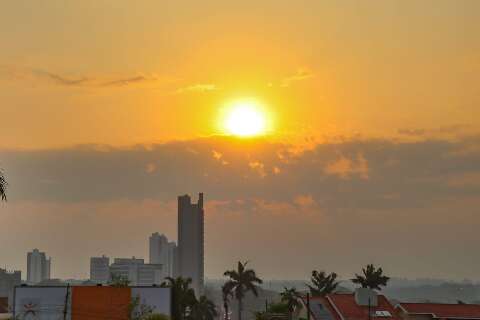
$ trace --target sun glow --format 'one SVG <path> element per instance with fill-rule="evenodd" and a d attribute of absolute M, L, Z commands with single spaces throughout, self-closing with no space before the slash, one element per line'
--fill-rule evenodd
<path fill-rule="evenodd" d="M 225 130 L 229 133 L 237 136 L 248 137 L 260 135 L 265 133 L 267 129 L 267 122 L 265 113 L 262 109 L 261 105 L 257 102 L 248 100 L 249 101 L 236 101 L 229 107 L 226 118 L 224 121 Z"/>

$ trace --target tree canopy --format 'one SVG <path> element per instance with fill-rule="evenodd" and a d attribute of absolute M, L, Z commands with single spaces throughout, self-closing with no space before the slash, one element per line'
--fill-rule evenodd
<path fill-rule="evenodd" d="M 361 287 L 366 288 L 381 290 L 381 286 L 386 286 L 390 278 L 387 276 L 383 275 L 383 271 L 381 267 L 376 268 L 373 264 L 370 264 L 365 267 L 367 268 L 362 268 L 362 275 L 355 274 L 355 278 L 351 279 L 353 283 L 361 285 Z"/>

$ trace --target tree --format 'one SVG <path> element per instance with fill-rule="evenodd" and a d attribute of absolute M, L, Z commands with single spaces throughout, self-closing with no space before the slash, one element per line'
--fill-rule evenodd
<path fill-rule="evenodd" d="M 108 284 L 113 287 L 127 287 L 130 285 L 130 281 L 128 278 L 121 275 L 113 274 L 111 274 L 110 280 Z"/>
<path fill-rule="evenodd" d="M 289 312 L 289 305 L 283 302 L 278 302 L 276 303 L 270 303 L 268 306 L 267 310 L 267 314 L 280 314 L 287 315 Z"/>
<path fill-rule="evenodd" d="M 154 308 L 148 305 L 144 304 L 140 302 L 140 297 L 141 296 L 137 295 L 131 301 L 128 307 L 128 319 L 131 320 L 144 320 L 154 313 L 153 312 Z"/>
<path fill-rule="evenodd" d="M 157 313 L 152 313 L 144 318 L 144 320 L 170 320 L 170 317 L 166 315 Z"/>
<path fill-rule="evenodd" d="M 383 271 L 381 267 L 377 268 L 372 264 L 370 264 L 365 267 L 367 268 L 362 268 L 363 275 L 355 274 L 355 278 L 351 279 L 353 283 L 361 285 L 363 288 L 367 288 L 381 290 L 381 286 L 386 286 L 390 278 L 383 275 Z"/>
<path fill-rule="evenodd" d="M 195 300 L 191 308 L 191 311 L 188 318 L 192 320 L 214 320 L 218 315 L 218 313 L 215 304 L 204 295 L 197 300 Z"/>
<path fill-rule="evenodd" d="M 233 297 L 233 293 L 232 292 L 226 284 L 225 283 L 222 287 L 222 297 L 224 309 L 224 320 L 229 320 L 229 306 L 230 298 Z"/>
<path fill-rule="evenodd" d="M 177 277 L 178 278 L 167 277 L 165 282 L 162 283 L 161 286 L 171 288 L 173 301 L 172 316 L 174 320 L 182 320 L 186 319 L 190 312 L 196 300 L 194 292 L 190 285 L 192 282 L 191 278 L 187 278 Z"/>
<path fill-rule="evenodd" d="M 238 263 L 237 270 L 229 270 L 225 271 L 224 276 L 229 277 L 229 279 L 225 284 L 225 291 L 232 292 L 238 303 L 238 320 L 242 320 L 243 302 L 246 293 L 250 291 L 257 297 L 258 295 L 257 284 L 261 284 L 264 282 L 259 278 L 257 277 L 255 271 L 252 269 L 246 269 L 247 264 L 248 262 L 243 263 L 239 261 Z"/>
<path fill-rule="evenodd" d="M 280 293 L 281 298 L 281 302 L 287 305 L 288 311 L 289 319 L 292 319 L 293 317 L 294 312 L 301 309 L 302 305 L 300 301 L 300 293 L 294 287 L 290 288 L 288 288 L 284 287 L 284 291 Z"/>
<path fill-rule="evenodd" d="M 7 200 L 6 193 L 7 186 L 8 184 L 2 171 L 1 169 L 0 172 L 0 201 L 5 201 Z"/>
<path fill-rule="evenodd" d="M 255 319 L 256 320 L 262 320 L 281 319 L 285 319 L 285 318 L 290 316 L 289 305 L 286 303 L 282 301 L 274 303 L 270 303 L 265 311 L 256 312 L 254 313 Z"/>
<path fill-rule="evenodd" d="M 328 294 L 333 292 L 337 287 L 339 283 L 336 279 L 337 279 L 337 274 L 333 272 L 327 275 L 325 271 L 318 272 L 316 269 L 312 271 L 311 279 L 312 285 L 307 284 L 310 290 L 311 296 L 324 296 Z"/>

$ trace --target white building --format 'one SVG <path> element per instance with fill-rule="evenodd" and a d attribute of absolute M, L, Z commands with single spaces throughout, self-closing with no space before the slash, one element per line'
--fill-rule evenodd
<path fill-rule="evenodd" d="M 176 265 L 177 247 L 175 242 L 169 242 L 166 236 L 157 232 L 151 235 L 149 239 L 149 260 L 150 264 L 161 264 L 163 269 L 163 277 L 176 277 Z"/>
<path fill-rule="evenodd" d="M 97 283 L 107 283 L 110 279 L 110 272 L 109 267 L 110 263 L 110 259 L 104 255 L 101 256 L 103 257 L 91 257 L 90 260 L 90 280 Z"/>
<path fill-rule="evenodd" d="M 51 258 L 46 259 L 46 254 L 43 252 L 41 252 L 37 249 L 35 249 L 31 252 L 27 253 L 27 282 L 33 284 L 39 283 L 39 282 L 50 279 Z"/>
<path fill-rule="evenodd" d="M 192 204 L 190 196 L 186 195 L 178 197 L 178 272 L 180 276 L 192 279 L 192 286 L 198 296 L 203 293 L 204 281 L 204 220 L 203 193 L 199 193 L 198 204 Z"/>
<path fill-rule="evenodd" d="M 119 276 L 129 280 L 131 286 L 146 286 L 159 285 L 162 283 L 163 279 L 162 265 L 158 264 L 145 264 L 143 259 L 138 259 L 133 257 L 131 258 L 115 258 L 113 263 L 109 267 L 111 276 Z"/>

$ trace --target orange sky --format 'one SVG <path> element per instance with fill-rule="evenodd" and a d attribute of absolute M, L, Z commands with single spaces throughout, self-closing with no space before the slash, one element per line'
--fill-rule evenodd
<path fill-rule="evenodd" d="M 264 101 L 276 116 L 276 133 L 281 137 L 296 135 L 395 135 L 399 129 L 432 129 L 457 125 L 479 127 L 478 95 L 480 46 L 477 35 L 480 6 L 477 1 L 401 1 L 363 2 L 348 0 L 336 2 L 304 1 L 293 4 L 289 1 L 270 1 L 236 3 L 217 1 L 178 3 L 173 1 L 149 2 L 133 5 L 128 1 L 29 2 L 17 1 L 3 4 L 0 22 L 1 49 L 0 54 L 0 110 L 3 120 L 1 145 L 10 148 L 37 148 L 87 143 L 119 145 L 190 138 L 218 133 L 216 122 L 220 108 L 229 100 L 253 97 Z"/>

